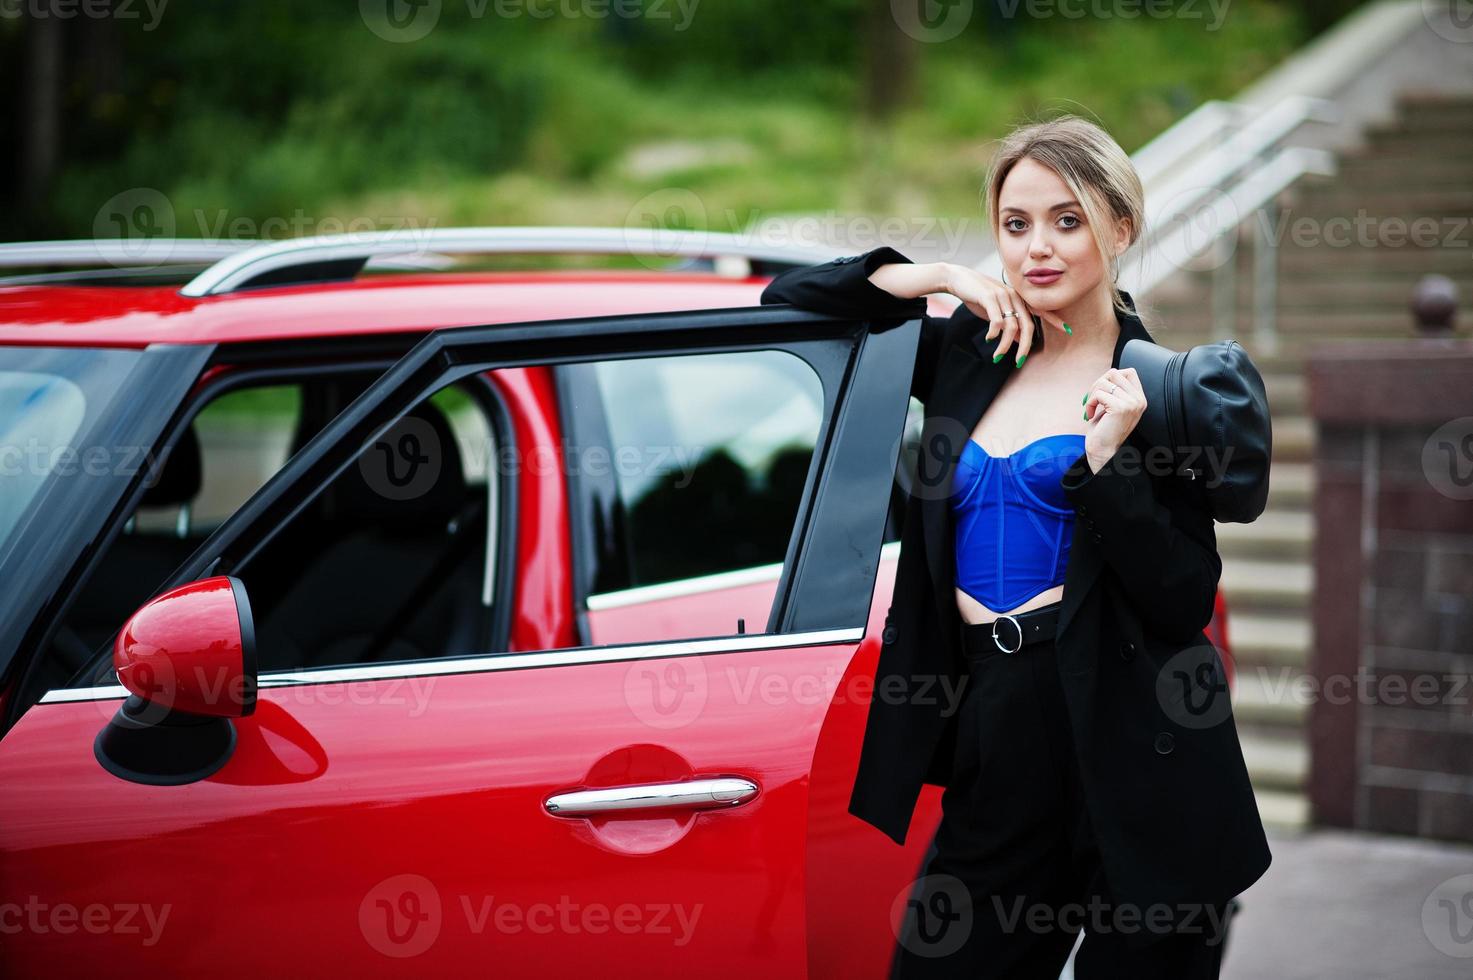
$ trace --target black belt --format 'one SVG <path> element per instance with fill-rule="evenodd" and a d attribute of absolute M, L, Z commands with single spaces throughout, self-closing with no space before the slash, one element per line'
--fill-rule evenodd
<path fill-rule="evenodd" d="M 1050 640 L 1055 637 L 1061 602 L 1057 601 L 1020 614 L 1005 614 L 992 621 L 976 624 L 961 622 L 961 634 L 963 650 L 969 660 L 979 660 L 998 655 L 1015 653 L 1032 644 Z"/>

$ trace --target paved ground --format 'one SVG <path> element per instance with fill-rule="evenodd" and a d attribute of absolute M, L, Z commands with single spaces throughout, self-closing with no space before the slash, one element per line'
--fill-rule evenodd
<path fill-rule="evenodd" d="M 1273 862 L 1265 876 L 1241 896 L 1242 910 L 1234 919 L 1222 976 L 1231 980 L 1280 980 L 1400 978 L 1427 980 L 1473 977 L 1473 847 L 1351 832 L 1312 830 L 1299 833 L 1270 831 Z M 1470 877 L 1438 889 L 1450 879 L 1462 875 Z"/>
<path fill-rule="evenodd" d="M 1222 977 L 1226 980 L 1467 980 L 1473 976 L 1473 847 L 1378 835 L 1324 830 L 1297 832 L 1269 830 L 1273 862 L 1265 876 L 1240 897 L 1242 908 L 1233 920 Z M 1060 980 L 1072 980 L 1072 962 Z"/>

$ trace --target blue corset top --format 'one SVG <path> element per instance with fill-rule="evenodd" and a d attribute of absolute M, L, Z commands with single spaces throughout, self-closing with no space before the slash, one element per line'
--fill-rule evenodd
<path fill-rule="evenodd" d="M 1009 456 L 993 457 L 971 438 L 966 441 L 955 468 L 950 504 L 956 519 L 955 564 L 957 586 L 994 612 L 1005 612 L 1063 581 L 1072 537 L 1073 513 L 1061 486 L 1062 476 L 1084 451 L 1085 435 L 1061 432 L 1037 439 Z"/>

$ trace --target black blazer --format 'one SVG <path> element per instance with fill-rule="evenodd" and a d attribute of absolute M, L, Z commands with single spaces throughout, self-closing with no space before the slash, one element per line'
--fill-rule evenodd
<path fill-rule="evenodd" d="M 1055 641 L 1085 793 L 1105 872 L 1118 900 L 1136 905 L 1225 902 L 1259 878 L 1270 864 L 1270 853 L 1237 735 L 1220 658 L 1203 631 L 1212 618 L 1221 566 L 1212 519 L 1191 485 L 1145 462 L 1134 432 L 1114 457 L 1093 475 L 1082 453 L 1060 482 L 1077 515 Z M 1015 348 L 994 364 L 985 321 L 961 304 L 948 319 L 926 315 L 925 299 L 900 300 L 867 280 L 881 264 L 911 261 L 891 247 L 879 249 L 781 273 L 765 289 L 760 300 L 877 321 L 874 330 L 923 317 L 911 392 L 926 404 L 918 478 L 910 489 L 893 592 L 849 811 L 903 845 L 922 783 L 946 786 L 951 774 L 958 695 L 965 674 L 954 593 L 954 526 L 944 489 L 963 444 L 1014 367 Z M 1133 336 L 1152 341 L 1126 292 L 1130 315 L 1116 314 L 1121 330 L 1111 363 L 1118 368 L 1122 349 Z M 1006 787 L 998 787 L 997 805 L 1007 805 Z"/>

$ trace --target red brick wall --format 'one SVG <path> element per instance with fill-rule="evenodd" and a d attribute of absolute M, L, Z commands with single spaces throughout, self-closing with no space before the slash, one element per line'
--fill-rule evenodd
<path fill-rule="evenodd" d="M 1462 340 L 1413 340 L 1339 345 L 1317 350 L 1308 363 L 1310 411 L 1317 422 L 1312 673 L 1317 693 L 1310 706 L 1310 799 L 1314 823 L 1473 841 L 1473 344 Z"/>

